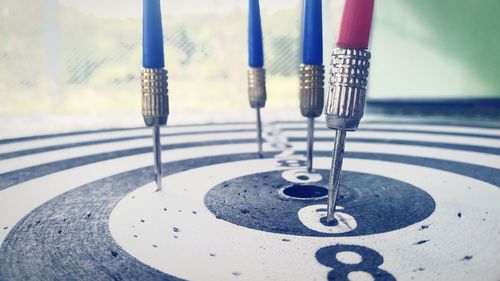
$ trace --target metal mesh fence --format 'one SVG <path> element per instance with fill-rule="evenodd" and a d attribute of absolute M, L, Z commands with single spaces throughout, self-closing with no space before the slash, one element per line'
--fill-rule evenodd
<path fill-rule="evenodd" d="M 114 10 L 100 12 L 97 3 L 90 11 L 75 1 L 60 1 L 52 0 L 36 1 L 20 0 L 4 2 L 1 9 L 2 17 L 0 27 L 0 71 L 2 78 L 0 82 L 1 100 L 0 110 L 4 112 L 17 111 L 106 112 L 133 110 L 139 107 L 139 72 L 141 65 L 141 34 L 140 5 L 134 5 L 138 10 L 122 16 Z M 231 1 L 214 0 L 210 1 L 189 1 L 204 6 L 176 12 L 176 2 L 163 1 L 165 50 L 166 64 L 170 78 L 170 92 L 173 109 L 180 108 L 247 107 L 246 80 L 247 61 L 246 28 L 247 3 L 243 1 L 230 8 L 214 9 L 209 7 L 223 7 Z M 265 51 L 265 66 L 269 76 L 268 83 L 271 107 L 274 99 L 281 104 L 295 103 L 297 96 L 297 76 L 299 61 L 300 1 L 291 1 L 285 5 L 262 5 L 262 11 Z"/>

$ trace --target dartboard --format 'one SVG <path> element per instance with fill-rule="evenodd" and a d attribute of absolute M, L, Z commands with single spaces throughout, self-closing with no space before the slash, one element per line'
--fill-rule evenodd
<path fill-rule="evenodd" d="M 314 170 L 309 174 L 305 168 L 305 121 L 264 123 L 264 158 L 256 157 L 255 124 L 242 123 L 169 126 L 162 131 L 163 191 L 156 192 L 153 175 L 150 130 L 146 128 L 113 129 L 0 140 L 0 280 L 123 280 L 472 280 L 500 280 L 500 129 L 487 124 L 461 124 L 454 122 L 424 122 L 416 120 L 367 119 L 356 132 L 348 133 L 335 225 L 323 224 L 321 219 L 326 213 L 327 180 L 330 168 L 333 132 L 320 123 L 316 124 Z"/>

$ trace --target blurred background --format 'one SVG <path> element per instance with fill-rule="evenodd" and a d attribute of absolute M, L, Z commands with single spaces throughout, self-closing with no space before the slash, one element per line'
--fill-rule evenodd
<path fill-rule="evenodd" d="M 140 110 L 141 30 L 142 0 L 0 0 L 0 119 L 0 138 L 65 131 L 143 125 Z M 459 104 L 462 110 L 471 108 L 497 115 L 500 96 L 500 0 L 468 0 L 376 0 L 371 46 L 373 55 L 368 94 L 372 110 L 384 104 L 423 106 L 448 104 Z M 247 103 L 247 0 L 162 0 L 166 67 L 169 72 L 170 124 L 209 122 L 254 121 L 254 112 Z M 264 121 L 301 118 L 298 103 L 298 66 L 300 62 L 300 40 L 302 0 L 261 0 L 261 7 L 267 77 L 268 103 L 263 112 Z M 324 62 L 329 65 L 329 55 L 335 44 L 344 1 L 323 0 Z M 454 118 L 465 116 L 460 110 Z"/>

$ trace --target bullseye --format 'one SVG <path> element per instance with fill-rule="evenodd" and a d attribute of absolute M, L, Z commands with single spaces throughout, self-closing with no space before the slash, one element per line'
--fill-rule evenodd
<path fill-rule="evenodd" d="M 324 187 L 313 185 L 298 184 L 294 184 L 283 188 L 280 192 L 287 196 L 291 198 L 302 199 L 320 199 L 324 198 L 328 194 L 328 190 Z"/>
<path fill-rule="evenodd" d="M 301 223 L 301 208 L 320 203 L 326 204 L 327 189 L 325 189 L 328 170 L 320 170 L 316 172 L 322 175 L 322 180 L 313 185 L 297 184 L 288 182 L 281 172 L 270 172 L 259 174 L 253 174 L 223 182 L 211 189 L 204 198 L 207 208 L 219 218 L 243 226 L 265 231 L 287 234 L 321 236 L 341 233 L 320 232 Z M 339 197 L 339 205 L 343 206 L 346 212 L 355 218 L 360 226 L 352 231 L 341 231 L 346 235 L 364 235 L 389 231 L 397 229 L 413 224 L 426 218 L 434 211 L 435 204 L 432 198 L 425 192 L 418 188 L 396 180 L 368 174 L 354 173 L 346 171 L 343 178 L 343 187 Z M 419 203 L 408 205 L 404 203 L 413 200 Z"/>

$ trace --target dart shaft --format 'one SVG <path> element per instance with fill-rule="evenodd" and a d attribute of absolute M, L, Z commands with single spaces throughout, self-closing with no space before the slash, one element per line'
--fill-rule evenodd
<path fill-rule="evenodd" d="M 314 118 L 310 117 L 308 118 L 307 131 L 307 150 L 306 154 L 307 162 L 307 169 L 310 174 L 312 172 L 313 162 L 313 154 L 314 134 Z"/>
<path fill-rule="evenodd" d="M 345 130 L 335 130 L 335 139 L 332 158 L 332 162 L 328 185 L 328 194 L 327 217 L 327 221 L 330 222 L 334 220 L 334 213 L 336 205 L 338 193 L 339 193 L 341 172 L 345 146 L 346 132 Z"/>
<path fill-rule="evenodd" d="M 162 189 L 162 173 L 161 162 L 162 164 L 161 157 L 161 152 L 160 131 L 160 126 L 156 125 L 152 127 L 153 133 L 153 147 L 154 161 L 154 165 L 155 179 L 157 187 L 157 191 L 161 191 Z"/>
<path fill-rule="evenodd" d="M 262 151 L 262 128 L 260 112 L 260 107 L 256 107 L 256 121 L 257 133 L 257 137 L 258 153 L 259 157 L 261 157 L 263 156 Z"/>

